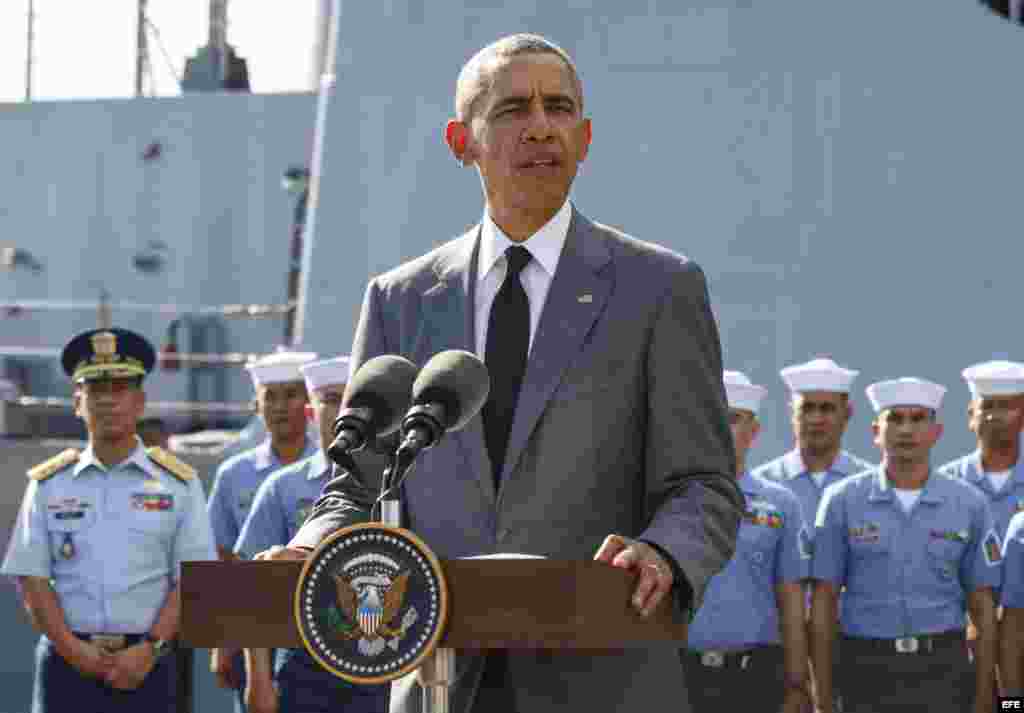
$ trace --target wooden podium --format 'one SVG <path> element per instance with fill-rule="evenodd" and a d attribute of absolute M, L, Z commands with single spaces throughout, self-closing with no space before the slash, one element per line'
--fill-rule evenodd
<path fill-rule="evenodd" d="M 647 619 L 640 616 L 630 603 L 636 580 L 635 575 L 601 562 L 540 559 L 441 559 L 450 597 L 449 623 L 438 646 L 449 649 L 544 649 L 586 650 L 587 654 L 670 643 L 685 646 L 687 624 L 668 598 Z M 298 648 L 303 646 L 294 618 L 294 595 L 303 562 L 231 562 L 184 562 L 180 588 L 181 602 L 180 640 L 184 646 L 202 648 L 229 646 L 256 648 Z"/>

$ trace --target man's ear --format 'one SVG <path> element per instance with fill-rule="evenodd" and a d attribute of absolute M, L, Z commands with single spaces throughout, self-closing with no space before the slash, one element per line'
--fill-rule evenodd
<path fill-rule="evenodd" d="M 76 385 L 73 390 L 72 396 L 73 404 L 73 413 L 77 418 L 82 419 L 81 406 L 82 392 L 80 387 Z"/>
<path fill-rule="evenodd" d="M 589 148 L 591 144 L 593 136 L 592 129 L 592 122 L 590 118 L 583 118 L 580 129 L 583 133 L 583 140 L 581 143 L 581 150 L 578 160 L 581 164 L 586 159 L 589 153 Z"/>
<path fill-rule="evenodd" d="M 304 412 L 307 422 L 313 422 L 315 419 L 315 414 L 313 406 L 311 403 L 307 402 L 304 406 Z"/>
<path fill-rule="evenodd" d="M 467 166 L 472 164 L 475 159 L 471 144 L 471 132 L 468 125 L 460 121 L 453 119 L 447 122 L 445 130 L 445 137 L 446 143 L 455 159 L 462 164 Z"/>

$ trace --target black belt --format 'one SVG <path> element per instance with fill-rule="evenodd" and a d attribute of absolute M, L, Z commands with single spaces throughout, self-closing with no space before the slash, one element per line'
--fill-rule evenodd
<path fill-rule="evenodd" d="M 903 637 L 892 639 L 854 637 L 843 635 L 843 644 L 855 649 L 904 654 L 925 654 L 958 647 L 963 648 L 965 644 L 965 632 L 961 630 L 953 630 L 945 632 Z"/>
<path fill-rule="evenodd" d="M 687 650 L 686 654 L 698 664 L 706 668 L 719 669 L 733 669 L 746 670 L 752 667 L 756 659 L 763 658 L 766 654 L 780 652 L 781 646 L 774 644 L 767 644 L 746 649 L 730 651 L 707 650 L 703 651 Z"/>
<path fill-rule="evenodd" d="M 101 634 L 95 633 L 73 632 L 74 636 L 85 641 L 89 641 L 99 647 L 108 651 L 118 651 L 141 642 L 145 636 L 144 634 Z"/>

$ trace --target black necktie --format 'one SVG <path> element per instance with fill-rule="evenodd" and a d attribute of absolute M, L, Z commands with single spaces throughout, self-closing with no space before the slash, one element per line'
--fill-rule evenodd
<path fill-rule="evenodd" d="M 512 422 L 526 365 L 530 336 L 529 300 L 520 280 L 520 273 L 532 258 L 530 252 L 522 246 L 511 246 L 506 250 L 507 268 L 505 278 L 493 302 L 489 318 L 485 352 L 485 361 L 491 378 L 491 389 L 482 413 L 486 444 L 493 467 L 496 491 L 499 486 Z"/>

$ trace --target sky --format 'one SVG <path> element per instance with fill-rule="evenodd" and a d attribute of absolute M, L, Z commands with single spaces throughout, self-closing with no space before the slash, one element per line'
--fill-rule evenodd
<path fill-rule="evenodd" d="M 35 0 L 34 63 L 32 86 L 32 100 L 54 100 L 129 97 L 135 94 L 136 0 Z M 310 90 L 316 15 L 320 0 L 232 0 L 229 5 L 228 41 L 247 62 L 252 92 L 271 93 Z M 148 0 L 148 16 L 157 33 L 149 32 L 150 80 L 145 86 L 147 96 L 174 96 L 180 94 L 175 77 L 182 78 L 186 60 L 208 41 L 208 0 Z M 0 102 L 20 102 L 25 100 L 28 0 L 0 0 Z"/>

